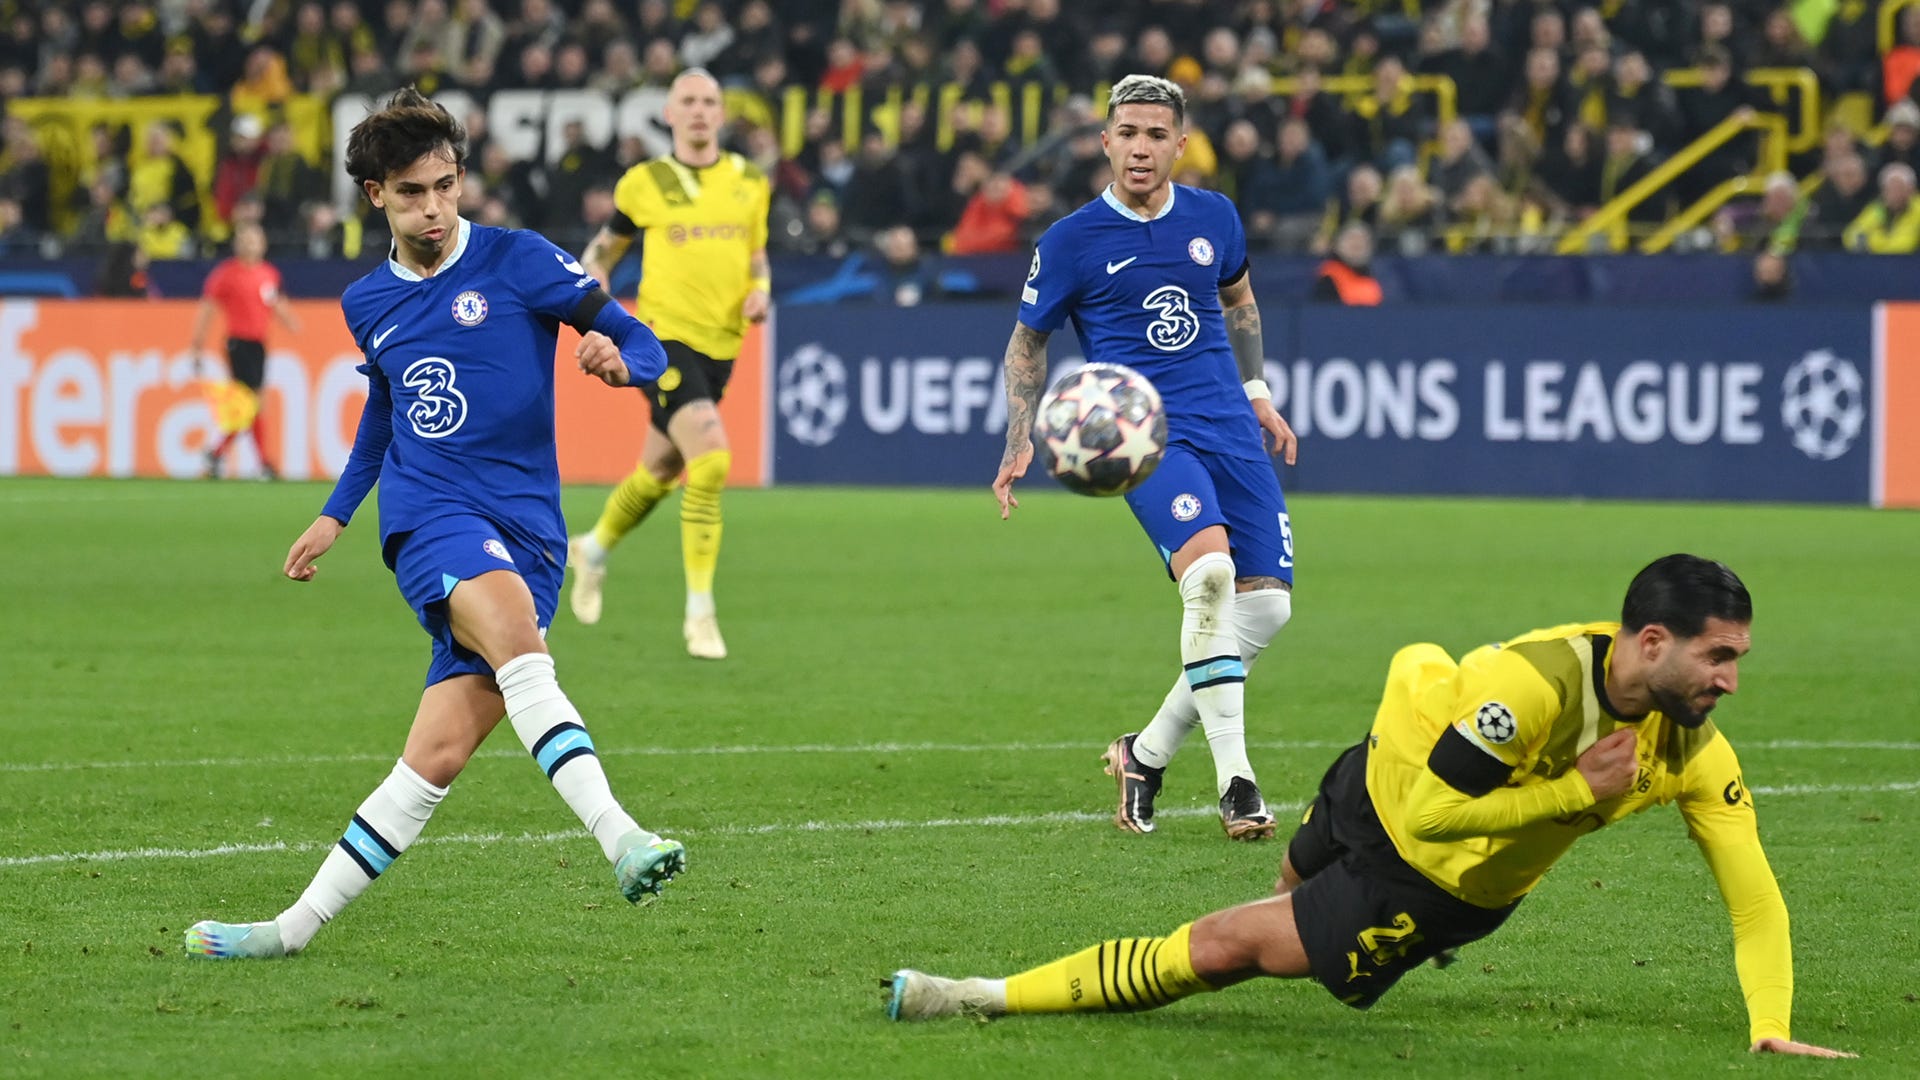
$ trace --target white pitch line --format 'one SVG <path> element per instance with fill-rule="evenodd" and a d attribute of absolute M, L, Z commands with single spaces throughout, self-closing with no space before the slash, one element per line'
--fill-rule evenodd
<path fill-rule="evenodd" d="M 780 833 L 863 832 L 932 828 L 979 827 L 1013 827 L 1065 823 L 1105 822 L 1113 815 L 1088 811 L 1061 811 L 1026 815 L 993 815 L 970 818 L 948 818 L 924 820 L 880 819 L 861 821 L 812 821 L 718 826 L 664 831 L 674 837 L 775 834 Z M 221 845 L 206 849 L 150 848 L 0 857 L 0 869 L 53 863 L 125 861 L 151 859 L 198 859 L 240 854 L 315 851 L 333 846 L 333 840 Z M 495 843 L 546 844 L 586 838 L 580 829 L 539 833 L 506 834 L 493 832 L 422 836 L 415 845 L 473 845 Z M 1214 817 L 1219 811 L 1208 806 L 1161 809 L 1158 818 Z M 1269 803 L 1269 808 L 1284 811 L 1299 810 L 1304 803 Z"/>
<path fill-rule="evenodd" d="M 1110 821 L 1110 812 L 1057 811 L 1037 814 L 921 819 L 879 819 L 860 821 L 801 821 L 666 830 L 666 834 L 677 837 L 710 836 L 753 836 L 788 833 L 874 832 L 948 828 L 1001 828 Z M 333 841 L 276 842 L 231 844 L 207 848 L 145 848 L 0 857 L 0 869 L 52 864 L 167 859 L 200 859 L 241 854 L 317 851 L 332 846 Z M 538 833 L 471 833 L 421 837 L 415 844 L 436 845 L 476 845 L 494 843 L 547 844 L 583 838 L 579 830 Z M 1875 784 L 1757 786 L 1750 790 L 1761 796 L 1801 796 L 1850 793 L 1902 793 L 1920 791 L 1920 780 Z M 1213 807 L 1177 807 L 1160 810 L 1157 819 L 1212 817 L 1218 813 Z M 1304 802 L 1269 802 L 1270 809 L 1284 813 L 1300 810 Z"/>
<path fill-rule="evenodd" d="M 1920 742 L 1906 741 L 1813 741 L 1788 739 L 1759 741 L 1751 743 L 1734 742 L 1736 750 L 1756 749 L 1790 751 L 1795 750 L 1865 750 L 1910 751 L 1920 750 Z"/>
<path fill-rule="evenodd" d="M 1816 785 L 1794 784 L 1756 787 L 1752 789 L 1756 794 L 1788 796 L 1845 793 L 1890 793 L 1920 791 L 1920 781 L 1875 783 L 1871 784 L 1848 784 Z"/>
<path fill-rule="evenodd" d="M 257 492 L 256 486 L 251 484 L 215 485 L 183 483 L 170 490 L 150 490 L 115 492 L 48 492 L 42 493 L 24 492 L 0 493 L 0 505 L 44 504 L 49 503 L 115 503 L 157 501 L 178 501 L 189 486 L 194 487 L 196 497 L 213 491 L 234 488 Z"/>
<path fill-rule="evenodd" d="M 988 753 L 1087 752 L 1096 756 L 1106 747 L 1089 742 L 993 743 L 878 742 L 849 744 L 734 745 L 693 747 L 624 746 L 596 750 L 602 756 L 736 756 L 789 754 L 832 755 L 984 752 Z M 0 762 L 0 772 L 50 772 L 114 769 L 159 770 L 204 767 L 238 767 L 383 762 L 394 760 L 394 752 L 323 755 L 288 755 L 251 758 L 210 758 L 140 761 Z M 1251 747 L 1267 749 L 1344 749 L 1352 743 L 1331 741 L 1290 741 L 1286 742 L 1250 742 Z M 502 748 L 478 751 L 475 758 L 498 759 L 527 756 L 523 750 Z"/>
<path fill-rule="evenodd" d="M 912 754 L 917 753 L 981 753 L 1098 752 L 1105 748 L 1088 741 L 982 743 L 886 742 L 842 744 L 754 744 L 690 747 L 618 746 L 597 751 L 603 756 L 700 756 Z M 358 753 L 154 760 L 19 762 L 0 762 L 0 773 L 68 772 L 101 769 L 169 770 L 173 769 L 290 766 L 391 762 L 395 753 Z M 1920 742 L 1767 740 L 1736 744 L 1736 749 L 1743 751 L 1920 751 Z M 1249 748 L 1279 750 L 1321 750 L 1349 748 L 1353 742 L 1328 740 L 1248 741 Z M 522 750 L 502 749 L 481 750 L 475 758 L 502 759 L 524 756 Z"/>

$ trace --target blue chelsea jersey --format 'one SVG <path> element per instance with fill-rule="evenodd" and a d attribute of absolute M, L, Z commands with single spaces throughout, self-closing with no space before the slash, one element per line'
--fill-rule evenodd
<path fill-rule="evenodd" d="M 432 277 L 423 279 L 390 259 L 346 289 L 341 302 L 347 325 L 367 359 L 370 396 L 386 394 L 391 402 L 391 436 L 379 472 L 379 515 L 382 541 L 450 513 L 477 513 L 564 559 L 566 532 L 560 508 L 555 425 L 554 369 L 559 326 L 598 285 L 575 259 L 535 232 L 480 226 L 459 218 L 455 248 Z"/>
<path fill-rule="evenodd" d="M 1161 213 L 1149 221 L 1122 205 L 1111 190 L 1051 226 L 1039 240 L 1022 298 L 1019 321 L 1037 331 L 1053 332 L 1072 316 L 1084 355 L 1090 361 L 1120 363 L 1139 371 L 1158 389 L 1167 412 L 1169 439 L 1208 451 L 1264 460 L 1266 456 L 1257 422 L 1245 396 L 1226 330 L 1218 293 L 1221 286 L 1236 279 L 1247 270 L 1246 238 L 1235 206 L 1216 192 L 1173 184 Z"/>

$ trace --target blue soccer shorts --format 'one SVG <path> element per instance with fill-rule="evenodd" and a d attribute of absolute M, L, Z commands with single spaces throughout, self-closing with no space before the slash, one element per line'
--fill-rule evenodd
<path fill-rule="evenodd" d="M 542 635 L 556 612 L 564 571 L 564 555 L 529 547 L 488 519 L 476 515 L 455 515 L 435 519 L 420 528 L 388 538 L 385 556 L 403 596 L 433 640 L 432 655 L 425 685 L 430 686 L 464 673 L 492 676 L 494 670 L 478 655 L 454 640 L 446 600 L 458 583 L 497 570 L 511 570 L 521 575 L 532 595 Z"/>
<path fill-rule="evenodd" d="M 1125 499 L 1171 575 L 1171 556 L 1204 527 L 1225 525 L 1237 577 L 1274 577 L 1293 583 L 1293 540 L 1285 501 L 1272 462 L 1200 451 L 1184 444 L 1170 444 L 1155 472 Z"/>

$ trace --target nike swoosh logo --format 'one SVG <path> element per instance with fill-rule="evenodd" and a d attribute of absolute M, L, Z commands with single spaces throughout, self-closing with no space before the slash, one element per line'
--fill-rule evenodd
<path fill-rule="evenodd" d="M 372 346 L 374 350 L 378 350 L 384 341 L 394 332 L 400 327 L 397 323 L 386 330 L 372 338 Z"/>
<path fill-rule="evenodd" d="M 581 263 L 576 259 L 572 259 L 563 253 L 555 252 L 554 256 L 567 272 L 577 275 L 584 275 L 584 269 Z"/>
<path fill-rule="evenodd" d="M 1112 275 L 1137 260 L 1140 256 L 1136 256 L 1117 262 L 1109 262 L 1105 265 L 1107 274 Z"/>

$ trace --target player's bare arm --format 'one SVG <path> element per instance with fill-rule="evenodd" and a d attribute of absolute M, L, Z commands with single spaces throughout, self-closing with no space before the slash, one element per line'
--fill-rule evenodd
<path fill-rule="evenodd" d="M 1008 408 L 1006 447 L 993 487 L 1005 521 L 1019 504 L 1012 492 L 1013 482 L 1023 476 L 1032 458 L 1031 431 L 1035 413 L 1044 388 L 1046 373 L 1046 349 L 1049 333 L 1033 329 L 1017 322 L 1005 353 L 1004 363 Z"/>
<path fill-rule="evenodd" d="M 202 297 L 197 307 L 194 325 L 190 336 L 189 351 L 194 362 L 196 374 L 200 372 L 204 364 L 203 351 L 205 336 L 214 315 L 214 302 L 209 298 Z"/>
<path fill-rule="evenodd" d="M 289 332 L 296 334 L 301 333 L 301 325 L 300 321 L 293 311 L 290 304 L 283 295 L 276 295 L 273 307 L 276 316 Z"/>
<path fill-rule="evenodd" d="M 308 527 L 290 548 L 282 570 L 289 579 L 300 582 L 311 581 L 317 570 L 315 562 L 331 548 L 345 527 L 341 522 L 323 513 Z"/>
<path fill-rule="evenodd" d="M 1261 427 L 1273 437 L 1275 453 L 1282 454 L 1287 465 L 1296 464 L 1298 440 L 1291 428 L 1272 405 L 1270 392 L 1264 380 L 1265 359 L 1262 322 L 1250 282 L 1250 273 L 1242 273 L 1238 279 L 1221 288 L 1220 295 L 1227 334 L 1242 381 Z"/>
<path fill-rule="evenodd" d="M 580 260 L 585 271 L 599 282 L 602 288 L 609 288 L 609 280 L 612 267 L 623 257 L 631 243 L 631 238 L 617 235 L 610 229 L 603 226 L 589 243 Z"/>
<path fill-rule="evenodd" d="M 752 323 L 764 322 L 770 310 L 770 265 L 765 249 L 761 248 L 753 252 L 750 258 L 750 278 L 752 285 L 744 300 L 742 307 L 743 318 Z"/>

